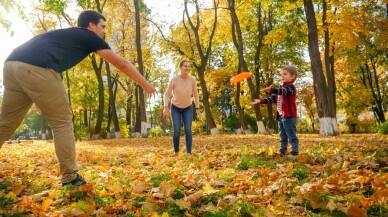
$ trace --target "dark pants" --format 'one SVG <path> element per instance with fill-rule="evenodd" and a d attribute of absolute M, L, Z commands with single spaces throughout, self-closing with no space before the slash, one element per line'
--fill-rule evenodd
<path fill-rule="evenodd" d="M 292 117 L 284 118 L 281 116 L 279 116 L 278 124 L 279 128 L 279 133 L 281 141 L 280 154 L 283 155 L 286 153 L 287 149 L 288 142 L 290 142 L 292 148 L 291 155 L 295 155 L 294 156 L 298 155 L 298 149 L 299 141 L 296 134 L 296 121 L 297 119 Z"/>
<path fill-rule="evenodd" d="M 191 153 L 192 145 L 192 131 L 191 129 L 192 125 L 193 113 L 193 109 L 192 105 L 186 108 L 179 108 L 173 105 L 171 107 L 171 117 L 174 129 L 173 136 L 174 152 L 178 153 L 179 151 L 179 144 L 180 136 L 182 121 L 183 120 L 184 129 L 186 145 L 186 149 L 187 153 Z"/>

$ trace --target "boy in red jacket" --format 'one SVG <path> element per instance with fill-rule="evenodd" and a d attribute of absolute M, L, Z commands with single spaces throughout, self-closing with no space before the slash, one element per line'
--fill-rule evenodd
<path fill-rule="evenodd" d="M 251 104 L 263 104 L 276 103 L 277 107 L 276 119 L 278 122 L 281 148 L 280 146 L 280 155 L 283 156 L 286 154 L 288 141 L 289 143 L 290 141 L 292 149 L 291 153 L 292 157 L 296 157 L 299 153 L 298 149 L 299 143 L 296 133 L 297 110 L 296 105 L 296 90 L 294 82 L 297 77 L 297 71 L 296 67 L 292 66 L 285 66 L 281 71 L 281 77 L 283 84 L 278 88 L 273 88 L 273 86 L 268 87 L 262 90 L 263 91 L 272 94 L 269 98 L 260 98 Z"/>

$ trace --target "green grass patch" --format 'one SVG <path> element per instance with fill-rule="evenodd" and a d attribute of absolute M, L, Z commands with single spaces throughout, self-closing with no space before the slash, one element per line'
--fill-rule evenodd
<path fill-rule="evenodd" d="M 184 196 L 184 186 L 181 185 L 177 187 L 174 191 L 174 192 L 172 196 L 172 198 L 176 200 L 184 198 L 185 194 Z"/>
<path fill-rule="evenodd" d="M 260 166 L 265 166 L 270 168 L 273 169 L 277 168 L 276 163 L 272 160 L 274 159 L 268 159 L 267 157 L 250 155 L 248 154 L 243 154 L 241 157 L 240 163 L 237 165 L 237 169 L 242 170 L 247 170 L 250 168 L 256 168 Z"/>
<path fill-rule="evenodd" d="M 0 191 L 8 189 L 11 185 L 8 183 L 0 183 Z"/>
<path fill-rule="evenodd" d="M 155 187 L 158 187 L 163 180 L 168 181 L 172 179 L 171 175 L 161 174 L 155 177 L 152 177 L 149 182 Z"/>
<path fill-rule="evenodd" d="M 98 204 L 105 205 L 114 204 L 116 203 L 116 199 L 111 197 L 102 197 L 99 195 L 95 195 L 94 198 L 94 202 Z"/>
<path fill-rule="evenodd" d="M 164 209 L 159 211 L 158 214 L 161 215 L 166 212 L 170 215 L 168 216 L 184 216 L 184 215 L 186 211 L 186 209 L 183 209 L 176 204 L 174 203 L 170 203 L 172 204 L 168 204 Z"/>
<path fill-rule="evenodd" d="M 291 175 L 291 177 L 295 177 L 300 181 L 301 181 L 307 178 L 309 173 L 306 169 L 302 168 L 298 168 L 294 170 L 293 171 Z"/>
<path fill-rule="evenodd" d="M 367 210 L 367 213 L 369 217 L 376 216 L 376 217 L 379 216 L 387 216 L 388 214 L 388 205 L 386 204 L 378 204 L 380 205 L 375 205 L 371 207 Z"/>
<path fill-rule="evenodd" d="M 8 198 L 4 196 L 1 196 L 0 199 L 0 208 L 4 208 L 10 204 L 12 204 L 12 199 Z"/>
<path fill-rule="evenodd" d="M 146 196 L 137 196 L 134 200 L 134 201 L 133 205 L 138 208 L 141 207 L 141 204 L 146 201 Z"/>

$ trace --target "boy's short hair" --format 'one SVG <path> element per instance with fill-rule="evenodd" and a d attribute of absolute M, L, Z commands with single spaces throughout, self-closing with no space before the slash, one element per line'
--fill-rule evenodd
<path fill-rule="evenodd" d="M 297 68 L 295 66 L 289 65 L 290 66 L 286 66 L 281 70 L 285 70 L 289 72 L 291 74 L 289 75 L 294 75 L 295 77 L 294 82 L 295 80 L 296 79 L 298 75 Z"/>
<path fill-rule="evenodd" d="M 102 19 L 105 21 L 106 21 L 105 17 L 100 13 L 96 11 L 92 10 L 83 10 L 85 11 L 81 12 L 77 20 L 77 25 L 78 27 L 87 28 L 90 22 L 91 22 L 96 25 L 100 22 L 100 19 Z"/>

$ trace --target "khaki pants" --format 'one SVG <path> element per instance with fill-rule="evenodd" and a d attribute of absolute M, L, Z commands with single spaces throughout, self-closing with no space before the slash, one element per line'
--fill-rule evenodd
<path fill-rule="evenodd" d="M 53 131 L 56 154 L 60 165 L 60 170 L 62 177 L 61 182 L 69 182 L 75 179 L 78 169 L 76 165 L 75 141 L 73 129 L 72 116 L 68 98 L 60 74 L 50 69 L 43 68 L 20 62 L 14 61 L 4 63 L 3 77 L 4 93 L 0 116 L 0 147 L 11 137 L 26 115 L 33 103 L 37 105 L 46 118 Z"/>

